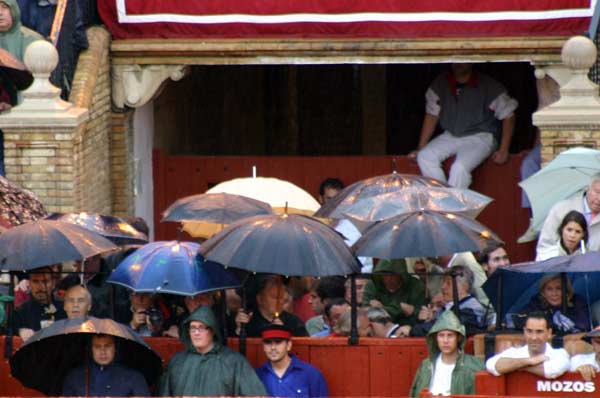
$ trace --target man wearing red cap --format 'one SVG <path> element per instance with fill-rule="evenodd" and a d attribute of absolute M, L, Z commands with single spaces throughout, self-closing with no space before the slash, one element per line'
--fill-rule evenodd
<path fill-rule="evenodd" d="M 300 360 L 295 355 L 290 353 L 292 346 L 291 338 L 292 334 L 290 329 L 282 325 L 272 324 L 263 329 L 261 334 L 264 350 L 269 361 L 264 365 L 256 370 L 258 376 L 271 396 L 318 397 L 328 397 L 328 389 L 325 379 L 319 370 L 311 365 Z"/>

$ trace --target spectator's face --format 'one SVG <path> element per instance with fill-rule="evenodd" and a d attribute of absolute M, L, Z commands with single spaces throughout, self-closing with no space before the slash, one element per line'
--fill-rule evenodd
<path fill-rule="evenodd" d="M 309 300 L 309 304 L 310 304 L 315 315 L 321 315 L 324 313 L 324 309 L 325 305 L 315 291 L 311 291 L 310 293 Z"/>
<path fill-rule="evenodd" d="M 347 311 L 350 311 L 350 307 L 347 303 L 342 305 L 335 305 L 331 306 L 329 313 L 330 314 L 329 318 L 330 326 L 333 330 L 333 328 L 338 322 L 342 314 Z"/>
<path fill-rule="evenodd" d="M 421 276 L 425 276 L 425 275 L 427 272 L 427 268 L 423 260 L 421 259 L 417 260 L 416 260 L 414 264 L 414 271 L 417 275 Z"/>
<path fill-rule="evenodd" d="M 291 350 L 292 344 L 290 340 L 280 339 L 267 339 L 263 341 L 263 346 L 265 354 L 270 361 L 274 363 L 278 363 L 287 357 L 289 351 Z"/>
<path fill-rule="evenodd" d="M 453 301 L 453 282 L 451 276 L 444 276 L 443 278 L 441 292 L 442 292 L 442 296 L 444 303 L 447 303 Z M 458 295 L 459 299 L 464 296 L 468 295 L 467 288 L 457 280 L 457 285 Z"/>
<path fill-rule="evenodd" d="M 469 76 L 472 70 L 472 64 L 468 63 L 454 63 L 451 67 L 454 75 L 456 79 L 460 81 L 461 79 Z"/>
<path fill-rule="evenodd" d="M 436 338 L 438 347 L 442 354 L 452 354 L 457 351 L 458 345 L 458 333 L 454 331 L 448 330 L 442 330 L 437 333 Z"/>
<path fill-rule="evenodd" d="M 333 188 L 325 188 L 324 190 L 324 194 L 319 196 L 320 201 L 322 205 L 326 203 L 330 200 L 334 198 L 340 191 L 340 190 Z"/>
<path fill-rule="evenodd" d="M 203 323 L 199 321 L 191 321 L 189 327 L 189 332 L 191 341 L 194 348 L 199 352 L 204 354 L 212 349 L 213 345 L 214 332 L 208 326 Z"/>
<path fill-rule="evenodd" d="M 293 307 L 293 298 L 291 294 L 286 290 L 288 289 L 284 289 L 283 301 L 282 306 L 282 310 L 287 312 L 292 313 L 294 312 Z"/>
<path fill-rule="evenodd" d="M 400 288 L 402 283 L 402 277 L 399 275 L 393 275 L 387 274 L 389 275 L 383 275 L 382 278 L 383 283 L 386 289 L 390 292 L 394 292 Z"/>
<path fill-rule="evenodd" d="M 69 319 L 85 317 L 91 309 L 91 303 L 87 291 L 81 286 L 76 286 L 69 289 L 65 295 L 64 304 L 64 309 Z"/>
<path fill-rule="evenodd" d="M 370 326 L 369 328 L 370 323 L 368 318 L 366 315 L 358 313 L 358 333 L 360 337 L 364 337 L 369 336 Z"/>
<path fill-rule="evenodd" d="M 7 32 L 11 29 L 13 22 L 11 11 L 9 6 L 5 3 L 0 1 L 0 32 L 5 33 L 3 32 Z"/>
<path fill-rule="evenodd" d="M 92 339 L 92 352 L 94 361 L 99 365 L 104 366 L 108 365 L 113 362 L 115 355 L 115 344 L 113 336 L 94 336 Z"/>
<path fill-rule="evenodd" d="M 193 296 L 185 296 L 184 303 L 189 313 L 193 312 L 199 307 L 203 305 L 209 307 L 213 307 L 214 303 L 213 297 L 211 293 L 203 293 Z"/>
<path fill-rule="evenodd" d="M 378 322 L 374 322 L 370 321 L 369 326 L 369 335 L 373 337 L 378 337 L 385 338 L 386 336 L 387 329 L 384 324 Z"/>
<path fill-rule="evenodd" d="M 356 279 L 356 290 L 357 302 L 360 306 L 363 300 L 364 291 L 366 284 L 367 286 L 368 280 L 366 279 Z M 349 302 L 351 302 L 351 279 L 347 279 L 345 282 L 345 299 Z"/>
<path fill-rule="evenodd" d="M 526 323 L 524 329 L 524 335 L 526 343 L 527 344 L 530 356 L 534 356 L 545 352 L 545 344 L 551 339 L 552 331 L 548 326 L 545 319 L 529 318 Z"/>
<path fill-rule="evenodd" d="M 488 263 L 484 267 L 489 276 L 499 267 L 509 265 L 510 261 L 507 253 L 505 249 L 500 247 L 493 251 L 488 254 Z"/>
<path fill-rule="evenodd" d="M 580 245 L 580 241 L 584 238 L 584 231 L 582 227 L 577 223 L 573 221 L 569 221 L 563 228 L 561 232 L 561 237 L 563 244 L 568 251 L 572 252 L 578 249 Z"/>
<path fill-rule="evenodd" d="M 257 303 L 262 313 L 264 313 L 272 316 L 279 314 L 282 310 L 283 305 L 284 301 L 284 295 L 285 289 L 283 286 L 276 284 L 268 284 L 265 289 L 260 292 L 257 296 Z"/>
<path fill-rule="evenodd" d="M 152 303 L 152 295 L 147 293 L 134 293 L 131 297 L 131 304 L 132 308 L 136 311 L 147 310 L 151 307 Z"/>
<path fill-rule="evenodd" d="M 591 211 L 596 213 L 600 211 L 600 181 L 596 181 L 587 189 L 586 198 Z"/>
<path fill-rule="evenodd" d="M 551 306 L 556 307 L 560 306 L 562 303 L 562 292 L 560 276 L 556 278 L 551 280 L 546 283 L 543 287 L 541 293 L 543 297 Z"/>
<path fill-rule="evenodd" d="M 38 302 L 42 304 L 49 304 L 52 295 L 52 291 L 54 287 L 54 280 L 51 273 L 33 273 L 30 277 L 30 282 L 31 294 L 34 299 Z"/>

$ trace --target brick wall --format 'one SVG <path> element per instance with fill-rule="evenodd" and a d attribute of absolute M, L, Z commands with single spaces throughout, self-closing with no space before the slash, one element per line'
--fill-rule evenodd
<path fill-rule="evenodd" d="M 112 198 L 112 214 L 119 216 L 133 215 L 134 211 L 133 180 L 132 182 L 133 170 L 133 116 L 134 110 L 128 109 L 121 112 L 112 112 L 111 118 L 112 122 L 110 137 L 110 152 L 111 174 Z"/>

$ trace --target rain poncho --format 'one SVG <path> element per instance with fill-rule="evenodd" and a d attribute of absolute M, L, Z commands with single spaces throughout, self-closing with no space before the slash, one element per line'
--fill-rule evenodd
<path fill-rule="evenodd" d="M 7 32 L 0 33 L 0 47 L 10 52 L 22 62 L 25 51 L 28 45 L 37 40 L 43 39 L 39 34 L 22 26 L 21 21 L 21 13 L 16 0 L 0 0 L 10 7 L 12 17 L 13 21 L 12 26 Z"/>
<path fill-rule="evenodd" d="M 157 395 L 162 396 L 266 396 L 267 392 L 251 366 L 243 356 L 222 345 L 218 322 L 212 311 L 207 307 L 201 306 L 183 322 L 180 331 L 180 338 L 187 349 L 175 355 L 169 363 L 159 383 L 157 390 Z M 201 354 L 193 347 L 189 332 L 189 324 L 193 321 L 199 321 L 210 327 L 214 333 L 214 345 L 212 350 L 205 354 Z"/>
<path fill-rule="evenodd" d="M 466 335 L 464 327 L 452 311 L 445 311 L 440 317 L 428 334 L 426 338 L 429 353 L 429 357 L 422 361 L 414 379 L 410 392 L 410 397 L 418 397 L 423 388 L 429 388 L 435 370 L 434 365 L 440 353 L 436 338 L 437 331 L 448 330 L 454 331 L 460 334 L 462 338 L 459 344 L 459 354 L 452 374 L 451 387 L 451 394 L 475 394 L 475 372 L 486 369 L 484 363 L 480 360 L 470 355 L 464 353 L 464 348 L 466 341 Z"/>
<path fill-rule="evenodd" d="M 381 260 L 375 270 L 372 281 L 369 281 L 365 288 L 363 298 L 363 305 L 368 306 L 371 300 L 378 300 L 383 304 L 383 308 L 389 313 L 395 323 L 402 325 L 413 325 L 416 321 L 416 317 L 421 307 L 425 302 L 425 288 L 422 282 L 408 274 L 405 260 L 401 259 L 399 260 Z M 382 279 L 383 275 L 378 275 L 381 273 L 393 273 L 401 276 L 401 286 L 392 293 L 385 286 Z M 415 306 L 413 313 L 409 316 L 405 315 L 400 306 L 402 302 Z"/>

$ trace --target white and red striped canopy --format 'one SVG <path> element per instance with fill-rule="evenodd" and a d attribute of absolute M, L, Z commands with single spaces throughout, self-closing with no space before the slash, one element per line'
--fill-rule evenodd
<path fill-rule="evenodd" d="M 340 0 L 97 0 L 100 14 L 115 39 L 140 38 L 263 38 L 274 37 L 339 38 L 427 38 L 528 36 L 567 36 L 584 33 L 587 29 L 597 0 Z"/>

